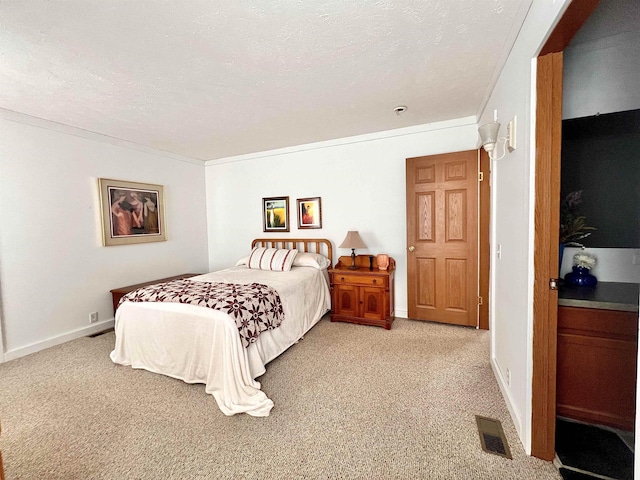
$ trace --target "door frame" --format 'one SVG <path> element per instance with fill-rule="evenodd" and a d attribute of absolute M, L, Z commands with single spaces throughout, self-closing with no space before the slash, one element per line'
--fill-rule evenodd
<path fill-rule="evenodd" d="M 479 186 L 479 231 L 478 235 L 479 243 L 479 295 L 482 299 L 478 311 L 478 329 L 490 330 L 489 314 L 490 288 L 490 228 L 491 206 L 491 185 L 490 183 L 491 173 L 490 169 L 491 161 L 487 152 L 481 147 L 479 158 L 479 170 L 483 178 Z"/>
<path fill-rule="evenodd" d="M 550 461 L 555 458 L 556 377 L 557 353 L 557 291 L 550 290 L 549 280 L 558 276 L 559 217 L 560 187 L 560 158 L 561 142 L 563 51 L 575 34 L 598 6 L 599 0 L 583 0 L 571 2 L 539 54 L 537 60 L 536 90 L 535 165 L 534 246 L 533 328 L 532 351 L 533 355 L 532 380 L 531 455 Z"/>

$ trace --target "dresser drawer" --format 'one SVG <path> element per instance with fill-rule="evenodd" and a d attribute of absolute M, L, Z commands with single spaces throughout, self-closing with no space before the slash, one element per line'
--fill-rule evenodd
<path fill-rule="evenodd" d="M 348 284 L 355 285 L 372 286 L 387 287 L 388 276 L 374 276 L 360 275 L 338 274 L 334 274 L 334 284 Z"/>

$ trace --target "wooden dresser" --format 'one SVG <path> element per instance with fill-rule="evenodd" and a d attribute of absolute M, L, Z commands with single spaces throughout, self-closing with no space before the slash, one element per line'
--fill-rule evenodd
<path fill-rule="evenodd" d="M 379 326 L 390 330 L 394 317 L 394 282 L 395 260 L 390 257 L 388 270 L 378 270 L 376 258 L 373 259 L 373 269 L 370 268 L 370 255 L 357 255 L 356 260 L 357 269 L 350 269 L 352 262 L 351 256 L 340 257 L 334 269 L 329 269 L 332 300 L 331 322 L 339 321 L 367 325 Z"/>
<path fill-rule="evenodd" d="M 186 273 L 174 276 L 150 281 L 133 285 L 118 288 L 110 290 L 112 296 L 114 315 L 120 300 L 124 295 L 137 289 L 146 286 L 170 281 L 185 278 L 201 275 L 200 273 Z"/>

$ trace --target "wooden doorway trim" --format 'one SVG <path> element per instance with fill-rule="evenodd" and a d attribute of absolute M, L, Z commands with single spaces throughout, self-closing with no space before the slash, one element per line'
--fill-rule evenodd
<path fill-rule="evenodd" d="M 560 182 L 560 161 L 562 86 L 562 53 L 554 53 L 538 58 L 537 71 L 536 157 L 536 172 L 535 187 L 536 197 L 534 218 L 535 226 L 534 255 L 533 353 L 532 398 L 532 455 L 551 461 L 555 456 L 556 367 L 557 345 L 557 290 L 549 290 L 549 279 L 558 276 L 558 249 Z"/>
<path fill-rule="evenodd" d="M 580 0 L 571 2 L 566 11 L 546 42 L 538 56 L 541 57 L 551 53 L 558 53 L 563 51 L 577 32 L 582 26 L 597 7 L 601 0 Z"/>
<path fill-rule="evenodd" d="M 557 352 L 557 292 L 549 289 L 549 279 L 558 276 L 558 247 L 560 184 L 560 150 L 561 146 L 563 50 L 598 5 L 599 0 L 584 0 L 580 2 L 572 2 L 544 46 L 538 59 L 536 91 L 537 98 L 536 113 L 536 133 L 534 233 L 533 346 L 531 449 L 532 455 L 550 461 L 555 458 L 556 374 Z"/>
<path fill-rule="evenodd" d="M 483 177 L 479 187 L 479 295 L 482 300 L 479 307 L 478 329 L 489 330 L 489 296 L 490 274 L 490 219 L 491 205 L 490 182 L 490 159 L 488 154 L 482 147 L 480 150 L 480 172 Z"/>

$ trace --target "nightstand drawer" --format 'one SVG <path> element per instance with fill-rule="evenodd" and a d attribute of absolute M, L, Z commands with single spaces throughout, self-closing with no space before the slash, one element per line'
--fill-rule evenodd
<path fill-rule="evenodd" d="M 360 275 L 338 274 L 334 274 L 334 284 L 348 284 L 355 285 L 372 286 L 387 287 L 388 276 L 374 276 Z"/>

